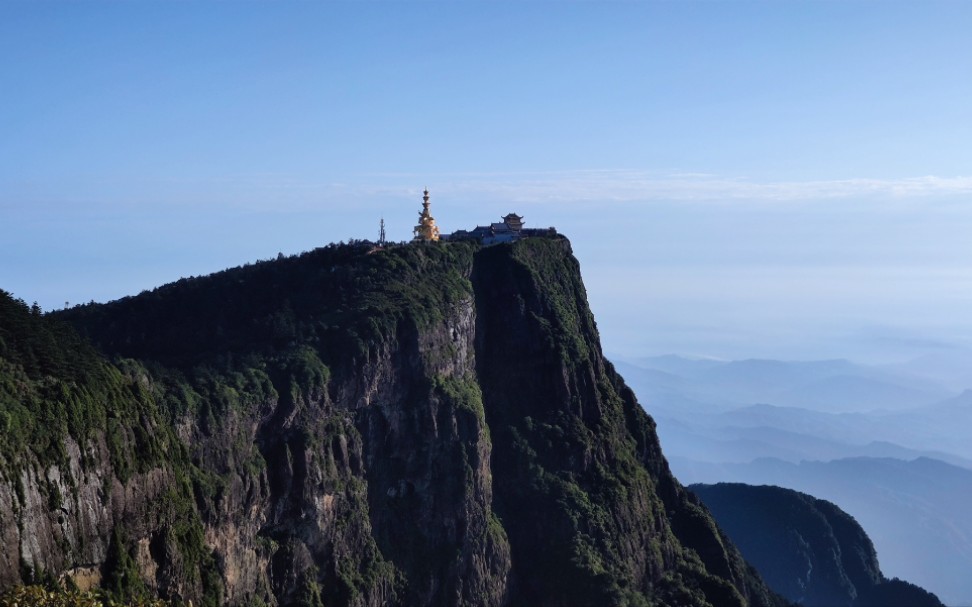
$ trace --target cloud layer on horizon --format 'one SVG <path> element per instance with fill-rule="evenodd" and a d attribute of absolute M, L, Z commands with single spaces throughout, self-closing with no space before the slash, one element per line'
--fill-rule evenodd
<path fill-rule="evenodd" d="M 165 206 L 234 204 L 255 211 L 329 207 L 347 201 L 365 203 L 370 201 L 419 199 L 422 189 L 428 186 L 438 200 L 463 202 L 486 199 L 517 203 L 697 202 L 702 203 L 759 203 L 792 202 L 805 203 L 834 200 L 906 201 L 912 199 L 947 198 L 972 194 L 972 176 L 918 176 L 895 178 L 859 178 L 804 180 L 771 180 L 700 173 L 603 169 L 548 172 L 461 173 L 436 175 L 402 174 L 365 174 L 325 180 L 280 174 L 249 175 L 197 181 L 153 178 L 106 181 L 91 180 L 68 184 L 0 184 L 0 210 L 28 203 L 52 205 L 87 204 L 129 205 L 152 204 Z"/>

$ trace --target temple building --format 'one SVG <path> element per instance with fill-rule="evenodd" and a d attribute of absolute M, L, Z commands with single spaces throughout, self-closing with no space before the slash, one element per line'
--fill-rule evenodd
<path fill-rule="evenodd" d="M 423 199 L 423 209 L 420 213 L 420 217 L 418 225 L 413 230 L 414 233 L 413 242 L 431 242 L 438 241 L 440 237 L 439 229 L 430 213 L 429 191 L 425 188 Z"/>
<path fill-rule="evenodd" d="M 503 222 L 499 223 L 492 223 L 487 227 L 479 226 L 472 232 L 485 244 L 492 244 L 516 240 L 522 235 L 523 217 L 514 213 L 510 213 L 503 217 Z"/>
<path fill-rule="evenodd" d="M 503 225 L 507 227 L 514 232 L 521 232 L 523 227 L 523 217 L 518 215 L 515 213 L 508 213 L 503 219 Z M 494 228 L 501 224 L 492 224 Z"/>
<path fill-rule="evenodd" d="M 524 229 L 523 217 L 515 213 L 510 213 L 502 218 L 502 222 L 492 223 L 487 226 L 478 226 L 472 230 L 459 230 L 445 237 L 450 240 L 476 240 L 486 245 L 515 241 L 525 237 L 536 236 L 551 236 L 557 233 L 555 228 L 537 229 Z"/>

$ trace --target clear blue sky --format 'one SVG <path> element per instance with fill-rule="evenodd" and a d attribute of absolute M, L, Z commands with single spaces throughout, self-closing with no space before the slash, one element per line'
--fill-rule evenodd
<path fill-rule="evenodd" d="M 446 231 L 490 221 L 512 209 L 526 216 L 528 226 L 554 225 L 572 239 L 608 351 L 631 355 L 674 352 L 720 356 L 842 356 L 895 358 L 972 342 L 972 2 L 476 2 L 0 2 L 0 287 L 48 309 L 90 300 L 106 301 L 177 279 L 351 238 L 374 238 L 382 215 L 393 239 L 408 239 L 424 185 L 432 190 L 434 215 Z"/>

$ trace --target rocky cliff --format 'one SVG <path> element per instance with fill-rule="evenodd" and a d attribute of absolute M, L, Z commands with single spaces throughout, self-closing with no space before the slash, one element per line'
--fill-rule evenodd
<path fill-rule="evenodd" d="M 20 444 L 6 452 L 0 486 L 0 584 L 7 586 L 35 579 L 70 578 L 79 584 L 100 584 L 116 591 L 216 604 L 390 605 L 779 605 L 698 501 L 671 477 L 651 421 L 602 354 L 577 264 L 565 238 L 538 238 L 492 247 L 458 243 L 374 249 L 366 245 L 337 246 L 185 280 L 125 300 L 42 316 L 9 303 L 0 329 L 4 411 L 18 411 Z M 76 344 L 54 364 L 10 336 L 25 331 Z M 59 324 L 67 321 L 98 348 L 96 353 Z M 49 427 L 32 412 L 49 409 L 56 427 Z M 84 423 L 62 425 L 59 415 L 83 417 Z M 31 435 L 46 432 L 44 445 Z"/>
<path fill-rule="evenodd" d="M 756 486 L 734 483 L 721 483 L 714 485 L 691 485 L 691 490 L 700 496 L 745 555 L 774 590 L 806 607 L 942 607 L 942 603 L 931 593 L 898 579 L 887 580 L 881 572 L 874 546 L 864 530 L 852 517 L 832 503 L 792 490 L 771 486 Z"/>

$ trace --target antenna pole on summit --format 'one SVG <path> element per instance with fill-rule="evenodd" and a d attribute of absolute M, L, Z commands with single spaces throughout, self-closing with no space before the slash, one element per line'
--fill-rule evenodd
<path fill-rule="evenodd" d="M 386 246 L 386 237 L 385 224 L 383 216 L 380 221 L 380 231 L 378 243 L 379 246 Z"/>

